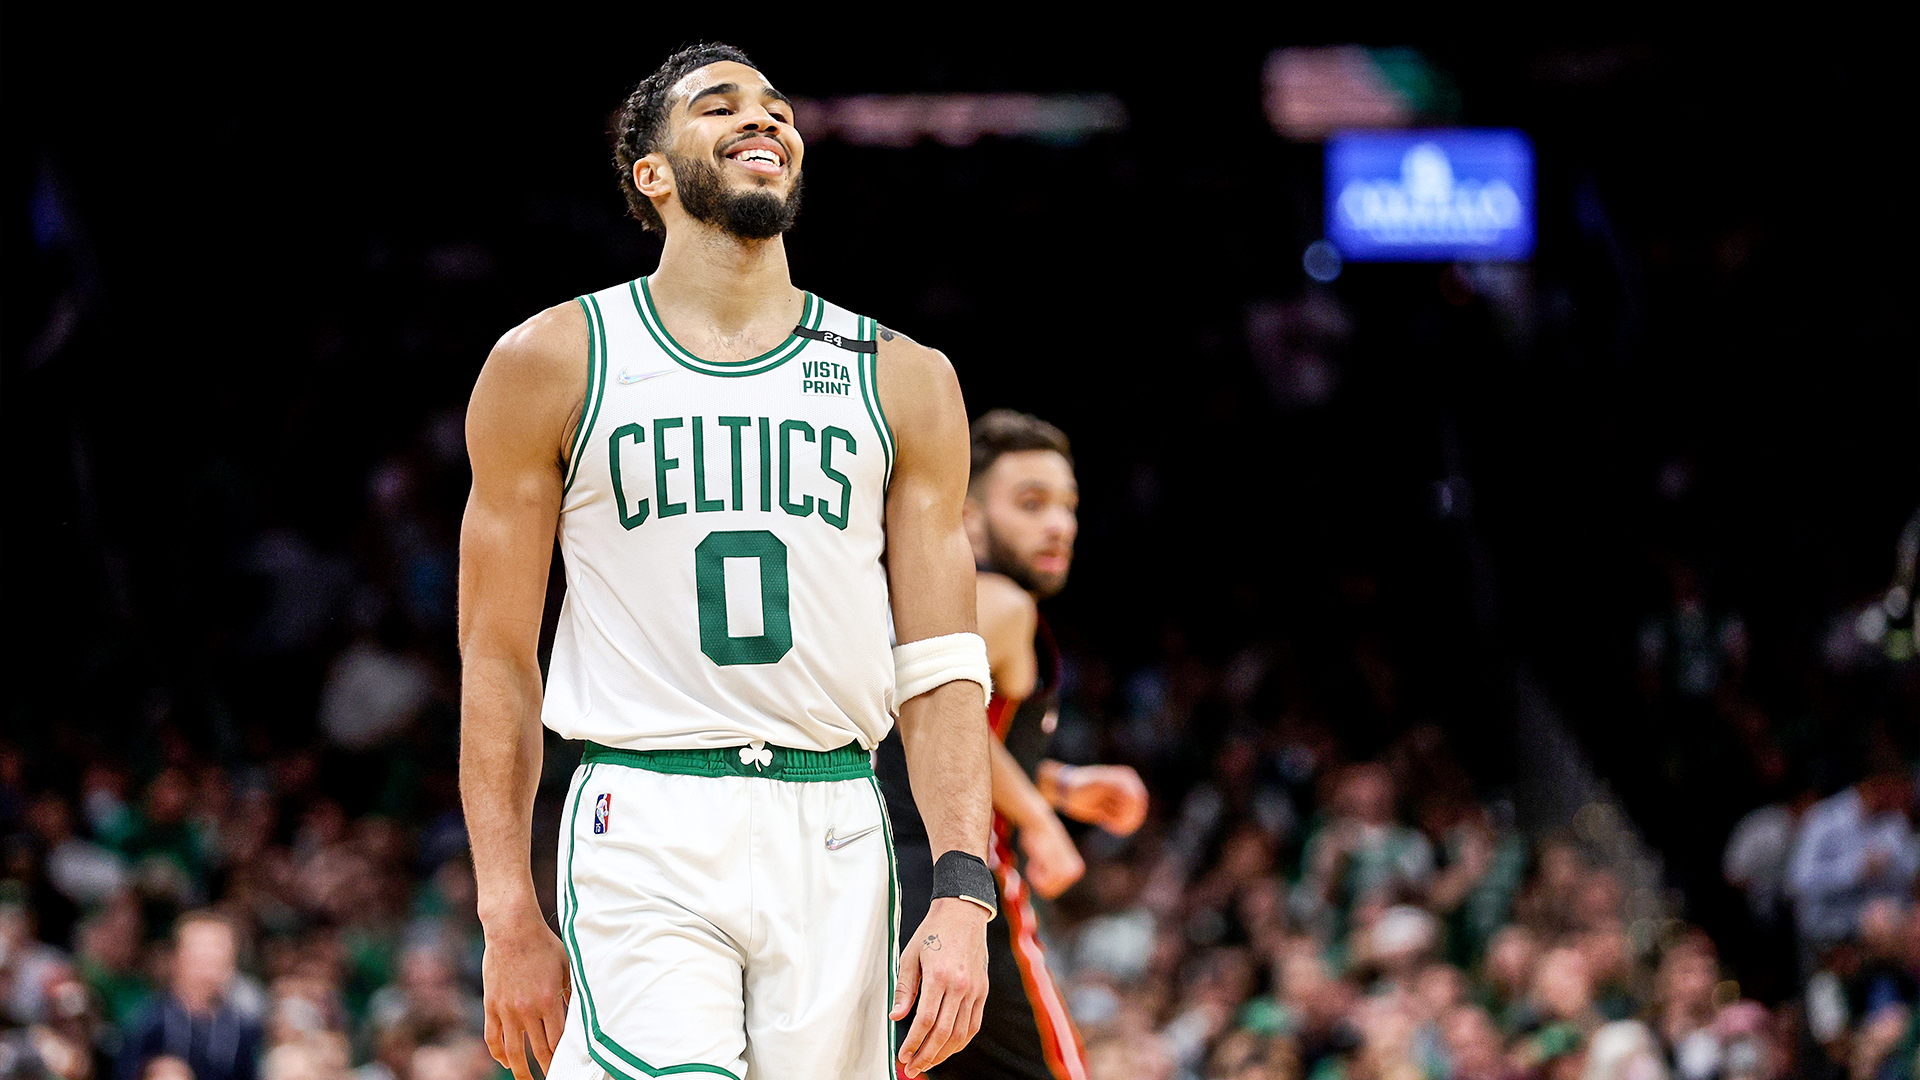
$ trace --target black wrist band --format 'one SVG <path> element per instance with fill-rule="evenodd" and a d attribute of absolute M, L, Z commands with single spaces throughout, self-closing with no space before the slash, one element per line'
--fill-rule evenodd
<path fill-rule="evenodd" d="M 932 899 L 959 898 L 979 905 L 997 915 L 997 891 L 993 877 L 985 862 L 977 856 L 958 850 L 949 850 L 940 856 L 934 865 Z"/>

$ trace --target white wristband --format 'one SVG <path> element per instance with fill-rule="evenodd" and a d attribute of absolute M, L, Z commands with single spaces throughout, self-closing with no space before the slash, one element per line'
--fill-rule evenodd
<path fill-rule="evenodd" d="M 906 643 L 892 649 L 895 668 L 895 701 L 897 705 L 952 681 L 972 681 L 979 684 L 983 692 L 983 703 L 991 700 L 992 682 L 984 639 L 975 633 L 954 633 Z"/>

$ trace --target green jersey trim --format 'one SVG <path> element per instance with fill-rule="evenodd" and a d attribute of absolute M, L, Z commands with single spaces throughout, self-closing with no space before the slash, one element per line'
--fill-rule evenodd
<path fill-rule="evenodd" d="M 574 925 L 578 909 L 577 891 L 574 884 L 573 865 L 577 845 L 579 808 L 595 766 L 589 763 L 579 780 L 572 807 L 568 814 L 567 886 L 563 927 L 566 946 L 572 958 L 572 968 L 584 1005 L 582 1012 L 588 1032 L 587 1048 L 591 1057 L 616 1080 L 639 1080 L 634 1075 L 635 1068 L 647 1078 L 664 1076 L 703 1073 L 741 1080 L 736 1075 L 721 1067 L 700 1063 L 655 1067 L 622 1047 L 603 1032 L 598 1022 L 597 1011 L 587 979 Z"/>
<path fill-rule="evenodd" d="M 667 330 L 654 305 L 647 277 L 642 277 L 628 285 L 635 308 L 648 332 L 663 351 L 682 366 L 699 373 L 724 377 L 740 377 L 756 375 L 775 369 L 805 348 L 810 339 L 791 333 L 780 345 L 758 356 L 740 361 L 710 361 L 700 357 L 677 342 Z M 808 292 L 803 294 L 803 310 L 799 323 L 808 329 L 817 330 L 826 305 Z"/>
<path fill-rule="evenodd" d="M 583 754 L 583 762 L 626 766 L 661 773 L 717 778 L 731 776 L 780 780 L 790 782 L 817 782 L 869 778 L 874 776 L 870 753 L 854 741 L 830 751 L 814 751 L 769 745 L 700 749 L 667 749 L 642 751 L 610 747 L 589 741 Z"/>
<path fill-rule="evenodd" d="M 588 319 L 589 341 L 587 390 L 582 406 L 582 416 L 568 460 L 563 487 L 563 499 L 578 475 L 581 462 L 605 392 L 607 360 L 604 317 L 595 298 L 589 295 L 578 299 Z"/>
<path fill-rule="evenodd" d="M 878 350 L 871 353 L 858 354 L 856 365 L 859 375 L 862 400 L 879 437 L 885 465 L 883 492 L 890 482 L 895 452 L 893 435 L 880 402 L 877 372 Z M 859 315 L 856 334 L 862 340 L 876 340 L 878 327 L 874 319 Z"/>

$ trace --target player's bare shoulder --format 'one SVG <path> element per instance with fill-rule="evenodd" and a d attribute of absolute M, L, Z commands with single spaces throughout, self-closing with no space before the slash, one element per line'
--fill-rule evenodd
<path fill-rule="evenodd" d="M 507 332 L 496 343 L 483 366 L 470 401 L 467 426 L 470 451 L 478 455 L 495 445 L 513 452 L 545 447 L 562 459 L 584 405 L 588 379 L 589 332 L 585 316 L 577 303 L 568 302 L 543 310 Z"/>
<path fill-rule="evenodd" d="M 918 441 L 957 424 L 964 440 L 966 419 L 965 405 L 955 368 L 943 352 L 917 342 L 898 331 L 882 326 L 877 329 L 876 365 L 880 398 L 904 454 L 911 443 Z"/>
<path fill-rule="evenodd" d="M 1037 604 L 1032 595 L 1006 575 L 991 571 L 980 571 L 976 580 L 977 612 L 982 634 L 1002 629 L 1017 637 L 1023 634 L 1030 641 L 1037 619 Z"/>

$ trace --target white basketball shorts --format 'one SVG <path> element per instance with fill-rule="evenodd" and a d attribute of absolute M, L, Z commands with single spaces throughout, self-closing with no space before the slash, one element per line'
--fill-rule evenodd
<path fill-rule="evenodd" d="M 894 940 L 896 884 L 890 830 L 868 753 L 855 744 L 822 753 L 759 745 L 717 750 L 627 751 L 590 744 L 569 790 L 560 837 L 558 884 L 562 940 L 569 953 L 574 991 L 563 1037 L 549 1075 L 556 1080 L 638 1080 L 667 1075 L 713 1075 L 745 1080 L 891 1080 L 894 1028 L 888 1017 L 898 962 Z"/>

